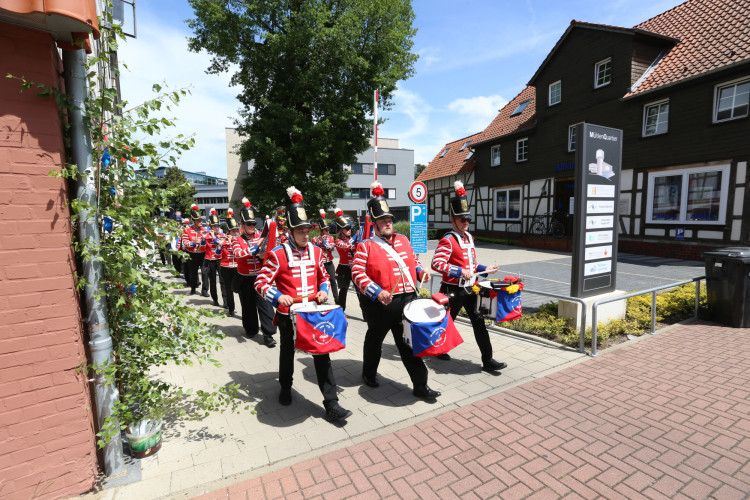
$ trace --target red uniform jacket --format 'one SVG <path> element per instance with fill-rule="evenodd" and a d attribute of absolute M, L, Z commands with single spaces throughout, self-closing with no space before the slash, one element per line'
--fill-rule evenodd
<path fill-rule="evenodd" d="M 433 258 L 431 265 L 432 269 L 443 274 L 442 282 L 448 284 L 457 285 L 463 269 L 469 269 L 472 274 L 484 271 L 486 266 L 477 264 L 476 254 L 473 239 L 467 231 L 463 237 L 455 232 L 449 232 L 441 239 L 435 252 Z"/>
<path fill-rule="evenodd" d="M 206 234 L 201 227 L 201 230 L 196 230 L 194 226 L 189 226 L 183 230 L 181 241 L 181 246 L 182 250 L 192 253 L 202 253 L 206 251 L 206 242 L 205 238 Z"/>
<path fill-rule="evenodd" d="M 352 280 L 362 293 L 374 301 L 382 290 L 391 291 L 394 295 L 415 292 L 418 281 L 424 271 L 407 238 L 403 235 L 394 233 L 393 237 L 387 242 L 376 235 L 358 245 L 352 268 Z M 401 271 L 396 260 L 379 245 L 378 240 L 390 245 L 401 258 L 407 269 Z M 404 272 L 408 272 L 414 285 L 410 283 Z"/>
<path fill-rule="evenodd" d="M 335 245 L 339 255 L 339 264 L 344 265 L 351 266 L 353 259 L 353 254 L 355 249 L 352 243 L 352 238 L 341 237 L 336 240 Z"/>
<path fill-rule="evenodd" d="M 249 276 L 257 276 L 262 266 L 263 262 L 257 255 L 260 249 L 259 246 L 262 242 L 261 233 L 257 230 L 252 237 L 246 239 L 244 234 L 238 237 L 233 238 L 233 246 L 234 256 L 237 262 L 237 269 L 239 274 Z"/>
<path fill-rule="evenodd" d="M 237 268 L 237 262 L 234 255 L 234 251 L 232 241 L 233 237 L 228 235 L 222 235 L 222 239 L 221 237 L 217 248 L 220 253 L 221 262 L 220 263 L 221 267 L 233 268 Z"/>
<path fill-rule="evenodd" d="M 324 237 L 320 236 L 316 237 L 313 241 L 314 244 L 319 247 L 322 251 L 322 255 L 323 263 L 325 264 L 333 260 L 333 249 L 335 246 L 334 238 L 329 235 Z"/>
<path fill-rule="evenodd" d="M 309 243 L 303 250 L 299 250 L 291 242 L 277 247 L 267 253 L 265 262 L 255 282 L 255 289 L 262 297 L 278 309 L 278 313 L 289 314 L 289 308 L 278 304 L 278 299 L 283 295 L 288 295 L 294 298 L 302 298 L 321 291 L 328 293 L 329 283 L 329 278 L 323 267 L 321 249 Z M 308 300 L 312 301 L 315 297 L 309 297 Z"/>

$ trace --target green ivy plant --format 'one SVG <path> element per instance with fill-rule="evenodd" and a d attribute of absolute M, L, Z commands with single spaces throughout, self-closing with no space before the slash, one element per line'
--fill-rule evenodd
<path fill-rule="evenodd" d="M 99 259 L 103 265 L 105 279 L 99 291 L 106 301 L 109 327 L 113 345 L 113 361 L 105 366 L 88 366 L 89 370 L 105 375 L 106 383 L 117 386 L 120 399 L 98 433 L 98 444 L 101 448 L 115 435 L 145 420 L 199 419 L 214 411 L 237 410 L 243 401 L 238 397 L 239 384 L 216 385 L 212 391 L 195 390 L 161 380 L 153 374 L 159 366 L 209 363 L 220 366 L 212 354 L 220 349 L 222 334 L 207 322 L 212 312 L 187 306 L 182 295 L 173 293 L 173 286 L 161 279 L 160 264 L 154 257 L 157 251 L 181 232 L 176 222 L 159 217 L 160 210 L 168 210 L 177 190 L 187 186 L 166 186 L 155 177 L 157 167 L 176 166 L 180 155 L 192 147 L 195 139 L 181 135 L 169 137 L 168 132 L 175 124 L 175 119 L 163 116 L 189 94 L 189 89 L 169 90 L 166 85 L 153 84 L 154 97 L 137 105 L 118 100 L 117 90 L 102 76 L 101 67 L 117 73 L 108 56 L 125 38 L 109 14 L 105 13 L 99 53 L 87 59 L 88 96 L 84 120 L 90 132 L 94 163 L 98 176 L 98 208 L 75 198 L 70 203 L 74 228 L 81 210 L 96 210 L 102 232 L 99 246 L 73 240 L 78 259 Z M 7 74 L 20 82 L 21 90 L 36 90 L 41 98 L 54 98 L 63 117 L 71 106 L 61 89 Z M 77 165 L 65 164 L 63 169 L 49 174 L 75 180 L 79 174 Z M 84 276 L 76 275 L 78 289 L 85 287 Z M 112 231 L 105 230 L 105 221 L 112 221 Z M 69 131 L 66 125 L 64 132 L 69 145 Z"/>

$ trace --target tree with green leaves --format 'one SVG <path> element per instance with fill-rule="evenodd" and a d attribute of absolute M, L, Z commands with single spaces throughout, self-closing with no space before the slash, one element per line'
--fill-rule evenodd
<path fill-rule="evenodd" d="M 184 214 L 189 213 L 190 207 L 195 201 L 194 197 L 196 193 L 196 189 L 190 183 L 182 170 L 175 166 L 171 166 L 166 169 L 164 176 L 160 180 L 160 188 L 168 190 L 172 193 L 168 198 L 168 204 L 163 208 L 168 208 L 175 211 L 180 211 Z"/>
<path fill-rule="evenodd" d="M 328 208 L 336 197 L 341 197 L 348 175 L 342 165 L 354 163 L 356 155 L 369 148 L 369 138 L 373 135 L 374 91 L 378 90 L 379 107 L 389 110 L 397 82 L 412 76 L 417 58 L 411 51 L 416 30 L 413 26 L 414 14 L 410 0 L 210 0 L 189 0 L 196 16 L 188 22 L 195 35 L 188 40 L 191 51 L 207 50 L 213 57 L 208 73 L 233 72 L 231 83 L 242 87 L 239 96 L 242 107 L 237 131 L 245 138 L 238 150 L 242 161 L 255 160 L 255 165 L 243 184 L 243 190 L 254 204 L 267 211 L 276 206 L 288 204 L 286 188 L 293 185 L 302 191 L 307 205 L 316 208 Z"/>
<path fill-rule="evenodd" d="M 424 171 L 427 166 L 428 165 L 420 164 L 415 164 L 414 179 L 418 179 L 416 178 Z"/>

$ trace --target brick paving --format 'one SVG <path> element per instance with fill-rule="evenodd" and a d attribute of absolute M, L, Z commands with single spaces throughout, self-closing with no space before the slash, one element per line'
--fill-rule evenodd
<path fill-rule="evenodd" d="M 402 429 L 270 472 L 257 471 L 258 476 L 199 496 L 204 499 L 233 498 L 338 499 L 405 498 L 611 498 L 748 499 L 750 485 L 750 329 L 732 329 L 703 321 L 674 327 L 589 360 Z"/>

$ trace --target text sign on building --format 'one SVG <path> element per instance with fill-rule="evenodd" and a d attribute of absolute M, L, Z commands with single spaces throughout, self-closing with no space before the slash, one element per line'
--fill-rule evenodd
<path fill-rule="evenodd" d="M 585 123 L 577 124 L 577 136 L 574 225 L 573 246 L 573 264 L 571 276 L 571 297 L 587 297 L 615 291 L 616 284 L 618 199 L 621 173 L 622 145 L 622 130 Z"/>
<path fill-rule="evenodd" d="M 424 204 L 412 204 L 410 207 L 410 242 L 415 254 L 423 254 L 427 253 L 427 206 Z"/>

